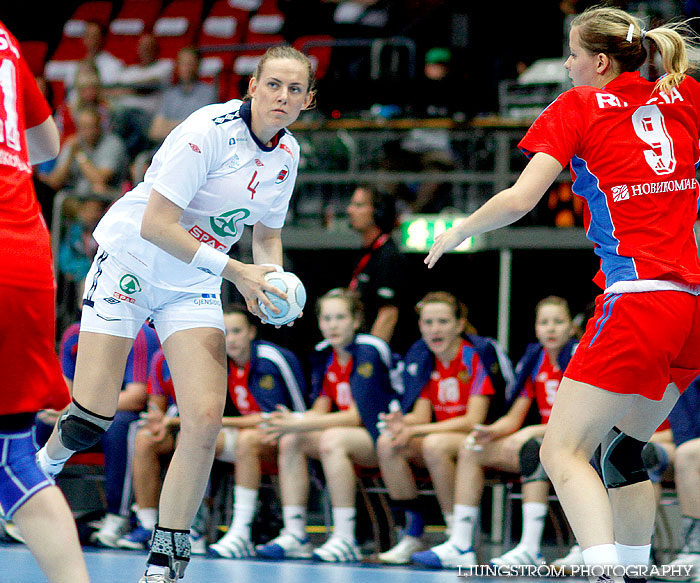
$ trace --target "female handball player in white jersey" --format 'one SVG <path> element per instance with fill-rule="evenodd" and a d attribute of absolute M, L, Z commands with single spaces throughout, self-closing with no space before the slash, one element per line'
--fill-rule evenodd
<path fill-rule="evenodd" d="M 226 362 L 223 317 L 220 296 L 222 277 L 234 283 L 252 313 L 263 318 L 258 302 L 273 308 L 264 291 L 287 297 L 265 281 L 264 275 L 283 263 L 281 233 L 296 178 L 299 159 L 299 144 L 285 128 L 314 102 L 313 66 L 307 57 L 289 46 L 271 47 L 260 60 L 244 99 L 206 106 L 193 113 L 170 133 L 155 155 L 143 181 L 112 206 L 93 233 L 100 247 L 87 278 L 72 401 L 49 441 L 37 456 L 42 467 L 52 474 L 58 473 L 70 455 L 97 442 L 113 419 L 127 355 L 142 322 L 151 317 L 159 336 L 173 377 L 181 418 L 180 438 L 163 485 L 158 518 L 142 583 L 170 583 L 182 576 L 190 555 L 189 529 L 206 487 L 226 395 Z M 239 240 L 246 225 L 253 226 L 253 265 L 230 259 L 226 252 Z"/>
<path fill-rule="evenodd" d="M 425 262 L 432 267 L 441 255 L 469 237 L 512 223 L 532 209 L 566 165 L 571 164 L 574 192 L 587 201 L 586 232 L 602 262 L 595 280 L 605 292 L 597 298 L 596 310 L 567 369 L 557 394 L 540 455 L 581 547 L 586 565 L 648 565 L 654 519 L 655 497 L 641 458 L 641 449 L 668 414 L 680 394 L 700 372 L 700 263 L 693 228 L 698 212 L 698 187 L 695 165 L 699 158 L 700 85 L 688 75 L 687 39 L 680 24 L 644 31 L 637 19 L 618 9 L 595 7 L 574 18 L 569 36 L 571 52 L 565 65 L 575 87 L 561 94 L 537 119 L 518 146 L 532 158 L 514 186 L 497 194 L 476 212 L 438 237 Z M 654 84 L 637 73 L 652 46 L 661 54 L 666 75 Z M 615 583 L 645 580 L 638 572 L 617 570 L 591 580 Z M 603 484 L 589 462 L 595 448 L 602 443 Z"/>

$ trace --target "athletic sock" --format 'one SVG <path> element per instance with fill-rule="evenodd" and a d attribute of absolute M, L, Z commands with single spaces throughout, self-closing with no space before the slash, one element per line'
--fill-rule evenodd
<path fill-rule="evenodd" d="M 236 485 L 234 489 L 234 501 L 233 512 L 234 514 L 230 529 L 230 532 L 238 535 L 243 538 L 247 539 L 251 539 L 251 529 L 256 509 L 258 497 L 258 490 Z"/>
<path fill-rule="evenodd" d="M 332 507 L 333 525 L 333 534 L 351 542 L 355 542 L 356 511 L 355 507 Z"/>
<path fill-rule="evenodd" d="M 301 540 L 305 540 L 307 536 L 306 532 L 307 514 L 306 506 L 283 506 L 283 516 L 284 526 L 287 531 Z"/>
<path fill-rule="evenodd" d="M 615 542 L 615 546 L 620 564 L 624 566 L 640 565 L 647 566 L 650 560 L 651 544 L 635 546 L 627 545 Z"/>
<path fill-rule="evenodd" d="M 523 524 L 521 541 L 519 546 L 522 546 L 534 557 L 540 553 L 542 535 L 544 528 L 545 518 L 547 514 L 547 504 L 536 502 L 529 502 L 522 505 Z"/>
<path fill-rule="evenodd" d="M 586 549 L 582 550 L 583 559 L 585 564 L 590 566 L 597 565 L 610 566 L 619 565 L 620 563 L 615 544 L 602 544 L 592 546 Z"/>
<path fill-rule="evenodd" d="M 144 529 L 153 531 L 157 522 L 157 508 L 141 508 L 139 507 L 136 511 L 136 516 L 139 523 Z"/>
<path fill-rule="evenodd" d="M 454 507 L 452 531 L 449 542 L 461 550 L 466 550 L 472 548 L 475 529 L 479 515 L 479 507 L 475 507 L 457 504 Z"/>

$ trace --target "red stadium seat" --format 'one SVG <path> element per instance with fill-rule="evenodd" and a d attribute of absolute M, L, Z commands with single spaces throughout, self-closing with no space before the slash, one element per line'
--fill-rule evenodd
<path fill-rule="evenodd" d="M 38 41 L 20 41 L 20 48 L 22 54 L 34 76 L 42 76 L 44 73 L 44 69 L 48 48 L 48 43 L 44 41 Z"/>
<path fill-rule="evenodd" d="M 264 0 L 253 16 L 249 20 L 247 33 L 245 39 L 245 43 L 260 43 L 275 44 L 284 42 L 284 38 L 281 33 L 285 20 L 284 15 L 279 9 L 276 0 Z"/>
<path fill-rule="evenodd" d="M 331 44 L 335 38 L 328 35 L 312 35 L 300 37 L 293 42 L 294 48 L 307 55 L 314 65 L 316 79 L 320 79 L 324 77 L 328 70 L 331 59 Z"/>
<path fill-rule="evenodd" d="M 153 34 L 158 39 L 160 48 L 160 58 L 169 59 L 175 59 L 179 50 L 184 47 L 194 44 L 196 34 L 200 25 L 202 14 L 203 4 L 201 0 L 175 0 L 166 6 L 162 13 L 158 17 L 153 28 Z"/>
<path fill-rule="evenodd" d="M 127 64 L 133 64 L 137 62 L 136 48 L 138 43 L 138 39 L 142 34 L 151 32 L 161 8 L 161 0 L 126 0 L 117 16 L 110 24 L 106 42 L 105 49 L 123 61 Z"/>
<path fill-rule="evenodd" d="M 234 53 L 226 50 L 214 51 L 209 49 L 242 43 L 247 26 L 249 15 L 249 11 L 233 6 L 232 0 L 217 0 L 204 20 L 200 31 L 198 45 L 203 50 L 200 68 L 200 76 L 205 79 L 213 80 L 223 71 L 230 70 L 233 62 Z"/>

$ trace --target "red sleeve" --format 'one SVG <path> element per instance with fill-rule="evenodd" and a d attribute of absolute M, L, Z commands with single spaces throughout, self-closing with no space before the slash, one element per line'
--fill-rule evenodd
<path fill-rule="evenodd" d="M 566 167 L 571 159 L 576 153 L 581 142 L 584 128 L 584 103 L 581 94 L 573 89 L 562 94 L 540 114 L 518 145 L 528 158 L 539 152 L 547 153 L 559 161 L 562 167 Z"/>
<path fill-rule="evenodd" d="M 39 89 L 31 72 L 23 57 L 19 59 L 19 73 L 20 81 L 23 92 L 24 105 L 25 125 L 26 129 L 38 126 L 45 121 L 51 114 L 51 110 L 44 96 Z"/>

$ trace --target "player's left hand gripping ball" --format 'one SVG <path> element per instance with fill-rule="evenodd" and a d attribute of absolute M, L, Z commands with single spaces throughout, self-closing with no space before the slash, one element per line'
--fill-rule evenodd
<path fill-rule="evenodd" d="M 273 271 L 266 274 L 265 277 L 266 281 L 287 294 L 288 298 L 284 300 L 272 293 L 266 291 L 265 293 L 274 306 L 280 310 L 279 314 L 276 314 L 271 311 L 261 302 L 259 302 L 260 309 L 265 316 L 267 323 L 279 326 L 288 324 L 294 320 L 302 313 L 306 300 L 306 293 L 304 285 L 298 277 L 293 273 L 284 271 L 282 272 Z"/>

